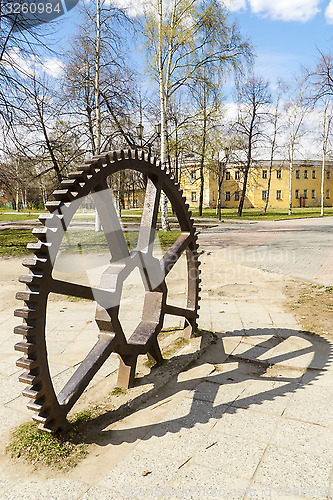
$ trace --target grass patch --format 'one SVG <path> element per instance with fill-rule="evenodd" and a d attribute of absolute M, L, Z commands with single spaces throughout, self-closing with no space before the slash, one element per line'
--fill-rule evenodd
<path fill-rule="evenodd" d="M 293 208 L 293 212 L 291 216 L 288 215 L 288 208 L 283 209 L 275 208 L 269 209 L 265 215 L 262 209 L 252 208 L 244 209 L 242 217 L 238 217 L 237 212 L 237 208 L 228 209 L 224 207 L 221 211 L 222 220 L 228 219 L 261 221 L 262 220 L 271 220 L 292 219 L 305 218 L 320 217 L 320 207 L 307 207 L 305 208 Z M 216 211 L 215 209 L 204 209 L 202 218 L 217 218 Z M 325 207 L 325 216 L 333 216 L 333 207 Z M 193 208 L 192 213 L 193 217 L 200 221 L 201 217 L 198 216 L 198 209 Z"/>
<path fill-rule="evenodd" d="M 127 393 L 127 389 L 126 389 L 122 387 L 117 387 L 117 386 L 112 389 L 112 391 L 108 394 L 111 396 L 116 396 L 125 395 Z"/>
<path fill-rule="evenodd" d="M 12 433 L 10 441 L 5 450 L 12 458 L 21 460 L 36 467 L 41 465 L 55 469 L 62 470 L 73 468 L 87 455 L 87 445 L 84 439 L 88 424 L 95 415 L 90 411 L 82 411 L 73 416 L 70 420 L 72 424 L 71 429 L 66 433 L 59 435 L 54 435 L 38 429 L 38 424 L 34 422 L 28 422 L 21 425 L 15 429 Z"/>
<path fill-rule="evenodd" d="M 27 244 L 37 242 L 36 237 L 32 233 L 31 229 L 5 229 L 0 231 L 0 256 L 5 257 L 16 256 L 20 255 L 31 254 L 31 251 L 26 248 Z"/>
<path fill-rule="evenodd" d="M 168 359 L 172 357 L 177 351 L 181 349 L 185 346 L 189 344 L 189 340 L 183 337 L 179 337 L 166 349 L 161 351 L 164 358 Z"/>

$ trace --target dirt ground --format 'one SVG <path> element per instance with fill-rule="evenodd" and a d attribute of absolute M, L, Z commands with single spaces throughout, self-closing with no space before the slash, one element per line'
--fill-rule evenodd
<path fill-rule="evenodd" d="M 306 332 L 333 337 L 333 287 L 328 287 L 320 286 L 306 282 L 294 281 L 286 286 L 286 295 L 290 297 L 290 302 L 288 306 L 289 310 L 293 313 Z"/>

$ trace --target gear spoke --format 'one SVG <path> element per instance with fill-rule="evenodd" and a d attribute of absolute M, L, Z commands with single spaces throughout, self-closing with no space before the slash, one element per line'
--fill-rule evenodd
<path fill-rule="evenodd" d="M 142 213 L 141 222 L 138 240 L 137 249 L 143 252 L 147 252 L 152 253 L 157 221 L 159 206 L 161 191 L 158 180 L 154 180 L 148 179 L 144 205 Z"/>
<path fill-rule="evenodd" d="M 100 335 L 100 337 L 98 341 L 85 358 L 59 394 L 58 397 L 59 404 L 65 407 L 67 412 L 69 411 L 84 391 L 94 376 L 108 358 L 113 350 L 113 344 L 115 339 L 115 335 Z"/>
<path fill-rule="evenodd" d="M 121 225 L 115 208 L 115 204 L 112 189 L 108 187 L 106 183 L 98 186 L 94 191 L 94 200 L 101 222 L 111 255 L 113 262 L 129 258 L 129 251 Z"/>
<path fill-rule="evenodd" d="M 109 308 L 118 305 L 116 301 L 116 293 L 105 290 L 77 284 L 60 280 L 52 279 L 50 284 L 49 291 L 58 294 L 81 298 L 89 300 L 95 301 L 104 308 L 108 309 Z"/>
<path fill-rule="evenodd" d="M 187 233 L 183 232 L 178 238 L 174 244 L 169 248 L 163 257 L 160 261 L 161 268 L 164 272 L 166 277 L 171 270 L 185 250 L 194 239 L 193 233 Z"/>
<path fill-rule="evenodd" d="M 197 313 L 194 309 L 190 309 L 182 308 L 175 306 L 167 304 L 166 304 L 164 308 L 164 312 L 167 314 L 177 316 L 183 317 L 189 319 L 195 318 L 197 317 Z"/>

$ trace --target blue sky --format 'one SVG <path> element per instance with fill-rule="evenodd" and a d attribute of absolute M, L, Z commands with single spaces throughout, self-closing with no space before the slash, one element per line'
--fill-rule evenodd
<path fill-rule="evenodd" d="M 333 52 L 333 0 L 220 0 L 230 8 L 232 17 L 236 17 L 243 33 L 247 35 L 254 45 L 257 56 L 255 67 L 255 71 L 270 80 L 273 85 L 278 78 L 287 80 L 297 73 L 301 65 L 308 67 L 313 67 L 318 57 L 318 49 L 324 52 Z M 70 34 L 78 20 L 77 8 L 75 8 L 65 16 L 63 26 L 61 31 L 65 34 Z M 109 0 L 121 6 L 129 7 L 131 13 L 140 13 L 145 0 Z M 65 36 L 62 44 L 65 48 Z M 165 0 L 166 4 L 171 0 Z"/>
<path fill-rule="evenodd" d="M 234 12 L 243 31 L 247 33 L 255 47 L 257 56 L 255 70 L 273 83 L 280 77 L 287 80 L 302 66 L 314 66 L 319 55 L 318 49 L 323 52 L 333 52 L 333 24 L 329 24 L 323 12 L 320 12 L 312 18 L 305 22 L 300 20 L 291 21 L 274 19 L 270 16 L 265 17 L 261 14 L 257 14 L 248 10 L 246 11 Z"/>

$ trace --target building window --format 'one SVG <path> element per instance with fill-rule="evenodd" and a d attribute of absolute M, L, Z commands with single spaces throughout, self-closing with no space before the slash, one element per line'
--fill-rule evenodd
<path fill-rule="evenodd" d="M 281 179 L 282 177 L 282 172 L 280 168 L 276 173 L 277 173 L 277 179 Z"/>
<path fill-rule="evenodd" d="M 330 189 L 327 189 L 326 192 L 326 199 L 330 199 Z"/>
<path fill-rule="evenodd" d="M 229 171 L 225 173 L 225 176 L 226 180 L 230 180 L 230 172 Z"/>
<path fill-rule="evenodd" d="M 304 198 L 307 199 L 308 197 L 308 191 L 306 188 L 304 191 Z"/>
<path fill-rule="evenodd" d="M 214 202 L 215 200 L 215 193 L 213 190 L 212 194 L 212 198 Z"/>
<path fill-rule="evenodd" d="M 241 172 L 237 171 L 235 173 L 235 180 L 239 180 L 240 178 L 240 173 Z"/>
<path fill-rule="evenodd" d="M 300 198 L 300 191 L 301 190 L 297 189 L 295 191 L 295 198 L 298 199 Z"/>
<path fill-rule="evenodd" d="M 225 193 L 225 199 L 226 201 L 230 201 L 230 193 L 231 192 L 227 191 Z"/>
<path fill-rule="evenodd" d="M 331 179 L 331 171 L 327 171 L 326 176 L 326 177 L 328 180 Z"/>
<path fill-rule="evenodd" d="M 192 202 L 196 202 L 197 200 L 197 196 L 196 192 L 191 192 L 191 200 Z"/>
<path fill-rule="evenodd" d="M 312 190 L 311 195 L 311 196 L 313 199 L 316 198 L 316 190 Z"/>
<path fill-rule="evenodd" d="M 267 192 L 268 194 L 267 190 L 263 190 L 262 193 L 262 200 L 267 200 Z"/>
<path fill-rule="evenodd" d="M 296 170 L 296 179 L 300 179 L 300 170 Z"/>
<path fill-rule="evenodd" d="M 234 199 L 235 201 L 239 201 L 239 191 L 236 191 L 234 194 Z"/>
<path fill-rule="evenodd" d="M 191 173 L 191 180 L 196 180 L 196 170 L 192 170 Z"/>
<path fill-rule="evenodd" d="M 304 170 L 304 178 L 307 179 L 308 179 L 308 170 Z"/>
<path fill-rule="evenodd" d="M 316 170 L 313 170 L 312 173 L 312 179 L 316 179 Z"/>
<path fill-rule="evenodd" d="M 215 180 L 215 174 L 213 171 L 212 175 L 212 179 Z"/>
<path fill-rule="evenodd" d="M 282 198 L 282 192 L 281 190 L 277 190 L 276 193 L 276 198 L 277 200 L 281 200 Z"/>
<path fill-rule="evenodd" d="M 267 170 L 262 170 L 262 177 L 263 179 L 267 179 Z"/>

